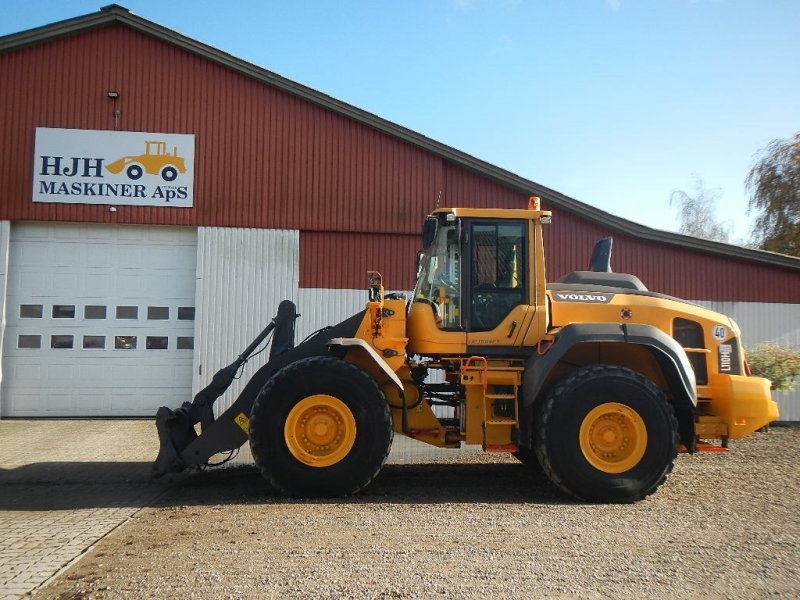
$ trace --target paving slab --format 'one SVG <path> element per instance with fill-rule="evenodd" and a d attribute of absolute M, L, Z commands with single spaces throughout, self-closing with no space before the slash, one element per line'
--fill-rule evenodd
<path fill-rule="evenodd" d="M 150 465 L 159 448 L 153 420 L 0 420 L 0 600 L 9 600 L 29 597 L 34 591 L 77 560 L 99 540 L 121 525 L 140 509 L 153 503 L 166 489 L 164 484 L 150 482 Z"/>

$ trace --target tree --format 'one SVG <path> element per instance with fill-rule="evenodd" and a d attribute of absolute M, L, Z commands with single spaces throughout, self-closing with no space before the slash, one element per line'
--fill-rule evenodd
<path fill-rule="evenodd" d="M 790 139 L 777 139 L 770 142 L 757 156 L 757 160 L 746 177 L 745 186 L 750 195 L 748 213 L 753 210 L 759 213 L 753 226 L 753 238 L 758 248 L 800 257 L 800 132 Z"/>
<path fill-rule="evenodd" d="M 694 184 L 694 192 L 690 194 L 682 190 L 674 190 L 670 197 L 670 206 L 675 202 L 679 208 L 680 220 L 680 227 L 679 232 L 685 235 L 728 243 L 729 239 L 729 233 L 723 226 L 716 221 L 715 214 L 716 200 L 720 197 L 721 193 L 719 189 L 705 189 L 702 179 L 696 178 Z"/>
<path fill-rule="evenodd" d="M 771 380 L 771 389 L 778 391 L 793 391 L 795 387 L 795 379 L 800 373 L 800 352 L 797 348 L 784 346 L 772 343 L 762 343 L 746 351 L 747 359 L 753 374 L 759 376 L 764 377 Z"/>

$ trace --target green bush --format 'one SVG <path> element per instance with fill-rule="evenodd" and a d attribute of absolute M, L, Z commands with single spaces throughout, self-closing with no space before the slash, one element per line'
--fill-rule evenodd
<path fill-rule="evenodd" d="M 800 373 L 800 349 L 771 343 L 761 343 L 746 351 L 747 360 L 754 375 L 770 379 L 772 383 L 771 389 L 779 391 L 793 391 L 795 387 L 795 379 Z"/>

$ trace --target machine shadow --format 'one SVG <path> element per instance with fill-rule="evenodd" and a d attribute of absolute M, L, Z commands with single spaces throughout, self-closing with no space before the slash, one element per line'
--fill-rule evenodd
<path fill-rule="evenodd" d="M 63 462 L 56 461 L 27 464 L 13 469 L 0 469 L 0 511 L 41 511 L 145 507 L 171 488 L 163 482 L 152 481 L 150 477 L 151 462 Z"/>
<path fill-rule="evenodd" d="M 532 471 L 521 464 L 427 463 L 428 464 L 387 465 L 369 486 L 355 496 L 340 498 L 303 498 L 287 497 L 272 488 L 253 467 L 249 467 L 196 473 L 174 484 L 171 492 L 160 499 L 159 506 L 182 505 L 237 504 L 378 504 L 442 504 L 465 503 L 544 504 L 573 504 L 572 500 L 556 490 L 542 473 Z"/>
<path fill-rule="evenodd" d="M 519 504 L 572 504 L 571 500 L 556 490 L 543 474 L 531 470 L 520 464 L 426 463 L 385 466 L 377 478 L 359 494 L 343 498 L 288 498 L 272 488 L 252 465 L 204 471 L 187 472 L 154 480 L 150 476 L 151 462 L 50 462 L 30 464 L 14 469 L 0 469 L 0 511 L 41 511 L 110 508 L 134 508 L 225 504 L 397 504 L 496 503 Z"/>

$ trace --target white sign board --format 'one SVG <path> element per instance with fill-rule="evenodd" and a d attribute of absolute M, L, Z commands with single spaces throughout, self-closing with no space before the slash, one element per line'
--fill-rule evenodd
<path fill-rule="evenodd" d="M 189 207 L 193 205 L 194 158 L 194 135 L 134 132 L 36 128 L 32 201 L 41 202 L 149 206 Z"/>

